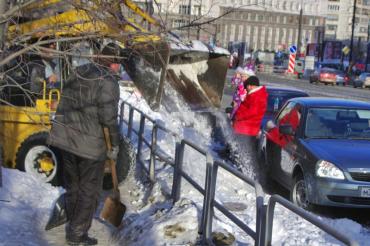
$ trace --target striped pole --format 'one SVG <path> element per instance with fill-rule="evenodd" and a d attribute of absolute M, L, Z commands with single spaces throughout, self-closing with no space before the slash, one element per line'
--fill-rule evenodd
<path fill-rule="evenodd" d="M 288 71 L 286 72 L 290 73 L 294 73 L 295 60 L 296 58 L 296 53 L 291 53 L 289 57 L 289 60 Z"/>

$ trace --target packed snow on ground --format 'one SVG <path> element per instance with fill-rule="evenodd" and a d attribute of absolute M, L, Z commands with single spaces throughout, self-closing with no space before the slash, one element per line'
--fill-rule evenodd
<path fill-rule="evenodd" d="M 120 187 L 122 199 L 128 208 L 122 226 L 117 229 L 95 219 L 91 231 L 92 235 L 104 233 L 108 240 L 99 240 L 101 245 L 192 245 L 200 240 L 197 236 L 202 208 L 203 196 L 186 181 L 182 182 L 181 197 L 179 201 L 173 205 L 170 198 L 172 183 L 172 176 L 173 170 L 171 166 L 157 161 L 156 170 L 156 183 L 151 186 L 137 173 L 129 177 Z M 17 170 L 3 169 L 3 186 L 0 190 L 0 245 L 63 245 L 63 240 L 55 236 L 54 240 L 50 240 L 50 233 L 43 230 L 55 200 L 64 189 L 41 183 L 31 176 Z M 153 112 L 148 106 L 137 91 L 131 91 L 121 90 L 122 98 L 175 133 L 177 138 L 160 131 L 158 137 L 158 144 L 162 151 L 174 156 L 175 142 L 185 138 L 207 150 L 213 155 L 212 148 L 218 144 L 212 141 L 212 132 L 207 117 L 198 115 L 185 108 L 180 112 L 169 112 L 163 108 L 158 112 Z M 273 235 L 273 245 L 341 245 L 340 243 L 317 228 L 277 204 L 274 220 Z M 255 198 L 254 189 L 225 171 L 219 170 L 217 181 L 216 199 L 250 227 L 254 230 L 256 221 Z M 337 219 L 319 218 L 324 222 L 358 241 L 360 245 L 367 245 L 370 240 L 370 232 L 359 224 L 349 219 Z M 253 239 L 247 235 L 216 209 L 212 231 L 235 236 L 235 245 L 254 245 Z M 204 188 L 206 158 L 190 148 L 186 148 L 184 155 L 184 171 Z M 138 130 L 140 119 L 140 114 L 134 113 L 134 127 Z M 150 123 L 145 128 L 144 137 L 149 140 L 151 136 Z M 149 158 L 149 151 L 146 147 L 142 151 L 144 161 Z M 137 145 L 137 137 L 133 136 L 131 141 L 135 148 Z M 122 131 L 127 133 L 127 127 L 123 126 Z M 60 244 L 54 242 L 62 240 Z M 125 116 L 128 112 L 126 107 Z"/>

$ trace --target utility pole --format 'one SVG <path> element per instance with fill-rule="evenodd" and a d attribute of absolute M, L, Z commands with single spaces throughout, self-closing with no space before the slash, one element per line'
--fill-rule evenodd
<path fill-rule="evenodd" d="M 297 47 L 297 54 L 300 54 L 301 46 L 302 44 L 301 43 L 302 27 L 303 10 L 302 5 L 302 1 L 301 3 L 300 9 L 299 22 L 298 34 Z"/>
<path fill-rule="evenodd" d="M 349 60 L 349 64 L 348 68 L 351 69 L 352 58 L 353 54 L 353 44 L 355 24 L 356 8 L 356 2 L 358 1 L 354 0 L 353 12 L 352 21 L 352 28 L 350 44 L 350 49 Z"/>

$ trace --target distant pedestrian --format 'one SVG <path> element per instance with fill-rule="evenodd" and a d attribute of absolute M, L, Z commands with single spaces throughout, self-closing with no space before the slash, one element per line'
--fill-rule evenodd
<path fill-rule="evenodd" d="M 247 69 L 243 69 L 239 68 L 241 69 L 237 69 L 238 77 L 234 80 L 235 91 L 233 95 L 233 100 L 231 106 L 232 106 L 232 110 L 230 114 L 230 119 L 233 120 L 234 116 L 240 105 L 244 100 L 247 94 L 247 91 L 245 87 L 244 88 L 244 83 L 250 76 L 254 76 L 255 75 L 253 71 L 254 70 Z"/>

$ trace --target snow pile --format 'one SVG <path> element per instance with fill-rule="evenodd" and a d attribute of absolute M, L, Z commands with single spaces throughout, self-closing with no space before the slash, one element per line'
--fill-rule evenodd
<path fill-rule="evenodd" d="M 61 188 L 55 188 L 49 184 L 43 183 L 32 176 L 16 170 L 8 169 L 3 168 L 3 186 L 0 190 L 0 245 L 45 245 L 43 236 L 44 232 L 44 228 L 49 217 L 50 210 L 53 206 L 53 202 L 64 192 Z"/>

